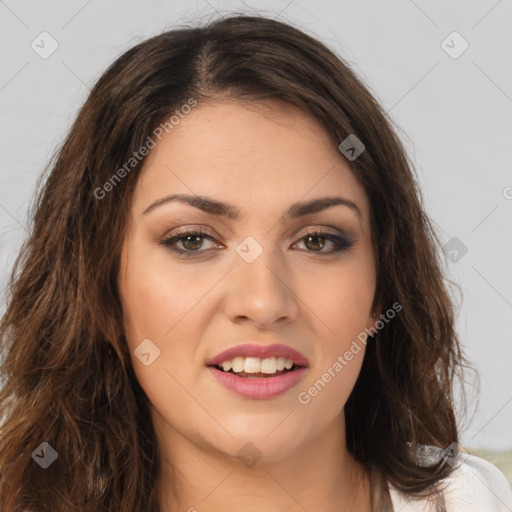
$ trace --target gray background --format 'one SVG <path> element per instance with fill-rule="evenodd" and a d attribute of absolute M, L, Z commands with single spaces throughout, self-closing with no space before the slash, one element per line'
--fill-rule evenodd
<path fill-rule="evenodd" d="M 427 209 L 451 253 L 447 258 L 447 275 L 461 286 L 462 293 L 456 324 L 467 355 L 482 375 L 480 400 L 469 405 L 470 426 L 462 434 L 463 445 L 471 448 L 512 449 L 512 340 L 510 324 L 512 317 L 512 143 L 511 115 L 512 111 L 512 1 L 428 1 L 424 0 L 362 1 L 291 0 L 267 2 L 198 2 L 117 0 L 0 1 L 0 136 L 1 146 L 0 189 L 0 281 L 2 301 L 7 276 L 25 232 L 27 210 L 36 180 L 69 128 L 91 85 L 118 55 L 141 40 L 183 22 L 202 21 L 230 11 L 257 12 L 293 22 L 325 42 L 349 62 L 400 127 L 402 137 L 417 167 Z M 442 48 L 447 44 L 452 55 L 463 48 L 462 41 L 451 36 L 441 44 L 455 30 L 469 43 L 468 49 L 455 59 Z M 59 47 L 45 59 L 31 47 L 33 40 L 39 52 L 50 51 L 52 41 L 41 32 L 48 32 Z M 476 396 L 469 385 L 469 398 Z"/>

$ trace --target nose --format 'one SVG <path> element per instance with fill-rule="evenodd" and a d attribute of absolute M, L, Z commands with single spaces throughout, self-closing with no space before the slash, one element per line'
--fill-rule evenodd
<path fill-rule="evenodd" d="M 233 323 L 245 322 L 253 324 L 257 329 L 274 329 L 297 319 L 299 310 L 298 305 L 298 299 L 294 289 L 294 281 L 292 273 L 285 263 L 280 255 L 267 248 L 253 261 L 249 263 L 239 256 L 235 257 L 235 268 L 230 272 L 223 309 Z"/>

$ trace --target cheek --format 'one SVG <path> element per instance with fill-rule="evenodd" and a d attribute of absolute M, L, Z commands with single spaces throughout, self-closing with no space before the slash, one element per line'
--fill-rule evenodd
<path fill-rule="evenodd" d="M 316 355 L 317 364 L 311 370 L 311 374 L 301 389 L 305 401 L 310 401 L 312 410 L 330 410 L 328 417 L 330 421 L 338 414 L 349 396 L 360 372 L 366 348 L 366 334 L 364 330 L 368 325 L 375 288 L 375 279 L 373 261 L 369 258 L 348 258 L 336 268 L 332 267 L 314 275 L 312 279 L 304 278 L 301 282 L 301 288 L 307 291 L 305 303 L 316 315 L 310 315 L 311 320 L 316 323 L 317 346 Z"/>
<path fill-rule="evenodd" d="M 119 284 L 125 322 L 126 337 L 134 369 L 138 380 L 150 399 L 158 404 L 161 398 L 166 404 L 169 396 L 174 396 L 173 401 L 179 401 L 183 391 L 177 382 L 182 383 L 188 389 L 194 387 L 194 380 L 202 369 L 203 361 L 199 361 L 198 345 L 210 313 L 205 308 L 208 303 L 205 293 L 216 284 L 218 276 L 206 276 L 202 279 L 197 279 L 197 272 L 192 265 L 184 265 L 181 271 L 169 263 L 171 257 L 163 250 L 141 244 L 132 248 Z M 134 351 L 147 338 L 157 347 L 158 356 L 150 366 L 144 366 Z"/>
<path fill-rule="evenodd" d="M 177 271 L 175 267 L 170 267 L 169 262 L 170 256 L 166 254 L 164 249 L 152 247 L 131 247 L 130 258 L 125 262 L 126 269 L 120 282 L 120 292 L 127 331 L 132 341 L 140 338 L 153 337 L 164 341 L 172 336 L 181 323 L 185 323 L 188 315 L 200 301 L 205 291 L 204 281 L 198 280 L 195 274 L 185 271 Z"/>
<path fill-rule="evenodd" d="M 145 260 L 141 251 L 132 250 L 125 274 L 119 286 L 125 321 L 126 337 L 133 367 L 137 380 L 145 392 L 153 406 L 165 417 L 173 417 L 173 411 L 186 409 L 190 398 L 181 386 L 187 389 L 192 388 L 194 358 L 197 336 L 194 316 L 195 308 L 202 295 L 198 289 L 197 281 L 185 279 L 183 275 L 166 272 L 164 266 Z M 158 354 L 149 365 L 145 365 L 137 356 L 138 348 L 144 340 L 151 340 L 151 344 L 146 343 L 152 359 L 153 354 Z"/>
<path fill-rule="evenodd" d="M 357 258 L 353 257 L 336 266 L 325 267 L 312 273 L 306 271 L 300 279 L 300 291 L 299 296 L 307 309 L 311 309 L 316 315 L 317 319 L 323 321 L 326 332 L 336 340 L 336 345 L 340 348 L 344 345 L 344 341 L 349 340 L 367 327 L 369 315 L 375 292 L 375 279 L 373 263 L 370 259 Z"/>
<path fill-rule="evenodd" d="M 323 417 L 322 421 L 326 426 L 339 414 L 352 391 L 361 369 L 366 349 L 366 334 L 364 330 L 367 326 L 369 310 L 373 295 L 366 290 L 359 287 L 353 288 L 342 284 L 331 290 L 331 302 L 326 302 L 319 316 L 317 334 L 324 333 L 326 335 L 319 335 L 316 353 L 316 363 L 311 367 L 310 375 L 298 392 L 297 400 L 306 407 L 305 411 L 312 419 L 320 413 Z"/>

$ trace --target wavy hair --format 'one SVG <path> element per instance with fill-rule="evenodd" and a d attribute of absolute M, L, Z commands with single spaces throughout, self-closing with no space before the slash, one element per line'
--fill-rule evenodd
<path fill-rule="evenodd" d="M 348 449 L 370 474 L 373 512 L 391 510 L 388 483 L 412 498 L 430 496 L 439 511 L 444 510 L 442 482 L 454 469 L 443 457 L 431 465 L 419 464 L 411 449 L 426 444 L 444 449 L 459 439 L 453 392 L 454 379 L 467 363 L 454 328 L 454 309 L 443 274 L 439 240 L 423 206 L 414 168 L 389 116 L 345 61 L 312 36 L 290 24 L 259 16 L 229 14 L 200 26 L 181 26 L 138 43 L 115 60 L 94 85 L 68 134 L 41 177 L 29 211 L 30 229 L 9 278 L 7 307 L 0 324 L 1 375 L 0 408 L 0 511 L 11 512 L 30 510 L 61 512 L 159 512 L 155 487 L 160 461 L 146 396 L 135 377 L 127 347 L 117 283 L 122 245 L 127 231 L 132 198 L 144 157 L 113 184 L 111 177 L 145 145 L 158 126 L 192 97 L 200 103 L 227 99 L 257 106 L 272 98 L 294 106 L 318 120 L 336 146 L 353 133 L 365 144 L 366 150 L 349 164 L 370 200 L 372 241 L 376 253 L 377 283 L 374 303 L 385 309 L 398 302 L 403 310 L 369 341 L 360 375 L 345 407 Z M 59 458 L 44 470 L 33 455 L 44 441 L 54 448 Z"/>

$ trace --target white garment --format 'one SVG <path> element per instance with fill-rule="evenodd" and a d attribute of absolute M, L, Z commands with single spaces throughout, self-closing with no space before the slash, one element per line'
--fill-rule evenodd
<path fill-rule="evenodd" d="M 498 468 L 485 459 L 469 454 L 465 454 L 460 463 L 449 477 L 443 480 L 443 484 L 446 483 L 445 499 L 447 512 L 512 512 L 512 488 L 505 476 Z M 428 506 L 426 500 L 415 501 L 401 493 L 390 484 L 389 488 L 394 512 L 431 512 L 432 508 Z"/>

